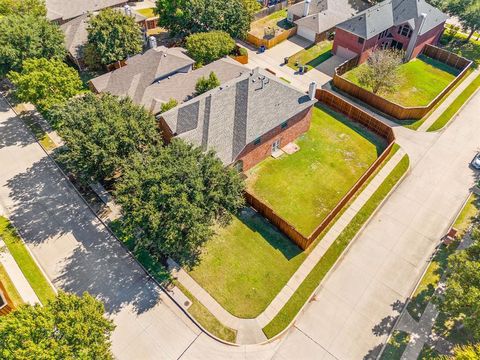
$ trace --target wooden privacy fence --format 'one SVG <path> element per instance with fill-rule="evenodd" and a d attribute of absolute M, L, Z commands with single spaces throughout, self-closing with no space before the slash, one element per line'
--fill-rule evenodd
<path fill-rule="evenodd" d="M 264 45 L 267 49 L 273 47 L 279 43 L 296 34 L 297 30 L 297 25 L 292 28 L 287 30 L 284 30 L 277 35 L 269 39 L 263 38 L 259 38 L 254 35 L 250 33 L 247 33 L 246 40 L 257 47 Z"/>
<path fill-rule="evenodd" d="M 268 205 L 248 191 L 245 194 L 246 201 L 258 212 L 266 218 L 303 250 L 307 249 L 318 236 L 326 229 L 339 213 L 384 161 L 390 153 L 395 141 L 395 137 L 393 131 L 390 127 L 366 112 L 342 99 L 333 93 L 319 88 L 316 93 L 316 98 L 322 103 L 336 111 L 345 115 L 353 121 L 361 124 L 373 132 L 384 138 L 388 143 L 387 147 L 371 166 L 367 170 L 348 192 L 337 204 L 317 227 L 313 231 L 308 237 L 301 233 L 291 224 L 280 216 Z"/>
<path fill-rule="evenodd" d="M 472 61 L 445 50 L 432 45 L 426 44 L 422 53 L 426 56 L 439 61 L 460 70 L 460 74 L 439 94 L 426 106 L 410 107 L 405 107 L 375 94 L 368 90 L 361 87 L 342 77 L 343 74 L 353 68 L 358 64 L 358 58 L 351 59 L 337 67 L 334 74 L 333 83 L 336 88 L 358 99 L 388 115 L 400 120 L 413 119 L 420 119 L 430 112 L 435 105 L 467 74 L 468 70 L 472 64 Z"/>

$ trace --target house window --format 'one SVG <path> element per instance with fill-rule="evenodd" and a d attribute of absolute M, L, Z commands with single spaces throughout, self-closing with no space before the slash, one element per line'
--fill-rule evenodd
<path fill-rule="evenodd" d="M 365 43 L 364 42 L 364 39 L 360 37 L 358 39 L 358 43 L 361 44 Z"/>
<path fill-rule="evenodd" d="M 254 145 L 259 145 L 261 142 L 261 137 L 259 137 L 254 140 Z"/>
<path fill-rule="evenodd" d="M 412 29 L 408 26 L 410 25 L 406 24 L 399 27 L 397 33 L 402 35 L 403 36 L 410 38 L 412 34 Z"/>
<path fill-rule="evenodd" d="M 388 33 L 388 29 L 385 30 L 378 35 L 378 39 L 381 39 L 385 37 L 385 35 L 386 37 Z"/>
<path fill-rule="evenodd" d="M 281 129 L 284 129 L 288 127 L 288 121 L 286 121 L 281 124 Z"/>
<path fill-rule="evenodd" d="M 391 48 L 394 48 L 398 50 L 402 50 L 403 48 L 403 43 L 399 42 L 395 40 L 392 40 L 391 44 Z"/>

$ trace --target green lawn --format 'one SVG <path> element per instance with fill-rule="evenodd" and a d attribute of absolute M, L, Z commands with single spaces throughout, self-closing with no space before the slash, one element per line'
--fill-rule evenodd
<path fill-rule="evenodd" d="M 292 296 L 273 320 L 262 329 L 268 338 L 271 338 L 279 333 L 289 325 L 320 283 L 324 277 L 336 262 L 350 242 L 374 212 L 375 210 L 386 197 L 406 172 L 409 167 L 409 159 L 406 154 L 396 167 L 392 171 L 337 238 Z"/>
<path fill-rule="evenodd" d="M 314 230 L 361 176 L 383 150 L 385 146 L 384 141 L 359 125 L 350 121 L 341 115 L 325 108 L 317 106 L 313 110 L 312 122 L 310 130 L 296 141 L 301 150 L 291 155 L 284 155 L 278 159 L 268 158 L 248 172 L 247 188 L 272 207 L 276 213 L 291 223 L 302 233 L 307 236 Z"/>
<path fill-rule="evenodd" d="M 426 131 L 436 131 L 444 127 L 453 117 L 467 101 L 480 87 L 480 75 L 471 83 L 465 89 L 441 115 Z"/>
<path fill-rule="evenodd" d="M 446 31 L 442 37 L 440 41 L 442 48 L 474 61 L 474 66 L 476 67 L 480 66 L 480 41 L 476 40 L 476 37 L 471 38 L 471 39 L 467 44 L 466 41 L 467 36 L 461 33 L 453 35 Z"/>
<path fill-rule="evenodd" d="M 28 116 L 24 116 L 23 119 L 25 123 L 30 130 L 41 145 L 46 151 L 52 150 L 56 148 L 57 146 L 49 136 L 42 128 L 32 117 Z"/>
<path fill-rule="evenodd" d="M 151 18 L 156 16 L 154 12 L 154 8 L 146 8 L 142 9 L 139 9 L 134 11 L 148 18 Z"/>
<path fill-rule="evenodd" d="M 268 16 L 251 23 L 251 28 L 250 33 L 255 36 L 259 38 L 263 38 L 265 34 L 265 29 L 275 29 L 278 31 L 282 29 L 285 30 L 289 29 L 293 27 L 286 19 L 287 15 L 287 9 L 283 9 L 273 13 Z"/>
<path fill-rule="evenodd" d="M 418 106 L 426 106 L 446 87 L 452 82 L 459 72 L 455 69 L 448 66 L 440 62 L 424 56 L 419 57 L 401 65 L 398 72 L 399 83 L 395 91 L 388 93 L 381 93 L 380 95 L 385 98 L 400 105 L 409 107 Z M 361 86 L 358 79 L 359 73 L 366 64 L 363 64 L 343 74 L 345 78 L 358 85 Z M 372 90 L 368 87 L 362 86 L 368 90 Z"/>
<path fill-rule="evenodd" d="M 289 58 L 288 65 L 291 69 L 298 70 L 298 66 L 294 65 L 297 63 L 300 65 L 306 65 L 309 70 L 316 67 L 334 55 L 331 51 L 334 42 L 328 41 L 324 41 L 313 45 L 293 55 Z"/>
<path fill-rule="evenodd" d="M 460 213 L 457 218 L 453 226 L 462 234 L 466 231 L 476 216 L 478 216 L 480 207 L 480 197 L 472 192 L 465 205 Z"/>
<path fill-rule="evenodd" d="M 23 304 L 23 301 L 20 295 L 9 277 L 3 265 L 0 262 L 0 283 L 2 283 L 15 308 Z"/>
<path fill-rule="evenodd" d="M 0 216 L 0 236 L 5 243 L 9 251 L 15 260 L 40 301 L 44 304 L 49 300 L 55 298 L 55 291 L 47 280 L 26 248 L 26 246 L 19 237 L 15 229 L 5 217 Z"/>
<path fill-rule="evenodd" d="M 410 335 L 403 331 L 394 331 L 381 356 L 379 360 L 400 360 L 402 355 L 405 350 L 410 339 Z"/>
<path fill-rule="evenodd" d="M 267 221 L 250 208 L 246 208 L 239 216 L 234 218 L 231 224 L 224 228 L 217 229 L 217 235 L 207 242 L 201 255 L 199 265 L 190 271 L 190 275 L 206 290 L 228 311 L 234 315 L 243 318 L 254 318 L 262 312 L 278 293 L 296 270 L 306 256 L 293 242 L 283 235 Z"/>

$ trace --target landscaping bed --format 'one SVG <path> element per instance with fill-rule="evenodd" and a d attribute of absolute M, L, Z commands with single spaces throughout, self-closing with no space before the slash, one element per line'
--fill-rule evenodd
<path fill-rule="evenodd" d="M 324 107 L 316 106 L 313 110 L 311 129 L 296 141 L 301 150 L 291 155 L 284 155 L 278 159 L 268 158 L 248 172 L 247 189 L 273 209 L 277 214 L 297 228 L 303 235 L 308 236 L 322 221 L 383 151 L 387 145 L 385 141 L 362 126 L 349 120 L 342 115 Z"/>
<path fill-rule="evenodd" d="M 329 41 L 324 41 L 313 45 L 293 55 L 289 58 L 288 65 L 291 69 L 298 70 L 298 65 L 307 66 L 308 70 L 316 67 L 334 55 L 331 51 L 333 46 L 333 42 Z"/>
<path fill-rule="evenodd" d="M 283 9 L 273 13 L 266 17 L 251 23 L 251 29 L 249 33 L 258 38 L 269 38 L 266 34 L 265 29 L 269 29 L 273 31 L 275 35 L 284 30 L 292 29 L 293 25 L 287 21 L 287 9 Z"/>
<path fill-rule="evenodd" d="M 396 90 L 390 93 L 386 93 L 378 94 L 386 99 L 402 106 L 407 107 L 426 106 L 450 84 L 460 72 L 460 71 L 433 59 L 420 55 L 419 57 L 401 65 L 398 70 L 398 77 L 400 80 Z M 363 64 L 345 73 L 342 77 L 367 90 L 372 91 L 369 87 L 361 85 L 359 81 L 359 75 L 363 68 L 367 64 Z"/>

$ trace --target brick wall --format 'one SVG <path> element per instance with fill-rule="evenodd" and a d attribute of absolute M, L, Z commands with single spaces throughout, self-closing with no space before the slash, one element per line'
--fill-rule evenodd
<path fill-rule="evenodd" d="M 261 143 L 257 145 L 253 143 L 248 144 L 242 152 L 237 158 L 237 161 L 243 161 L 243 171 L 250 169 L 261 161 L 270 156 L 272 151 L 272 144 L 278 139 L 280 139 L 280 147 L 282 147 L 293 141 L 308 130 L 310 126 L 312 113 L 312 108 L 309 108 L 300 113 L 288 120 L 288 125 L 286 129 L 281 129 L 281 125 L 273 129 L 261 137 Z"/>
<path fill-rule="evenodd" d="M 418 38 L 416 46 L 414 49 L 412 57 L 413 58 L 417 57 L 423 50 L 424 46 L 427 44 L 433 45 L 437 45 L 439 40 L 442 35 L 444 31 L 444 22 L 436 27 L 430 30 L 426 33 L 422 35 Z"/>

